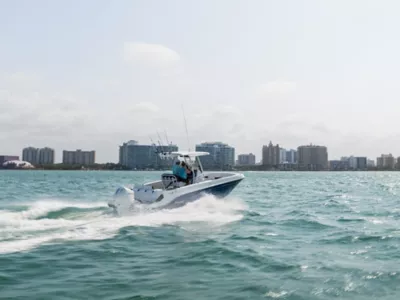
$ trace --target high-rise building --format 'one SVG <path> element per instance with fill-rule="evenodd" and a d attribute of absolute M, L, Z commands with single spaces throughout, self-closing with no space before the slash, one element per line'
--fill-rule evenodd
<path fill-rule="evenodd" d="M 377 157 L 376 161 L 377 159 L 376 165 L 378 168 L 382 168 L 383 166 L 383 158 L 381 157 Z"/>
<path fill-rule="evenodd" d="M 286 151 L 286 159 L 287 163 L 292 164 L 298 163 L 297 162 L 297 151 L 292 149 Z"/>
<path fill-rule="evenodd" d="M 48 164 L 54 164 L 55 158 L 55 153 L 54 149 L 47 147 L 39 149 L 39 164 L 45 165 Z"/>
<path fill-rule="evenodd" d="M 156 152 L 158 150 L 164 152 L 169 152 L 178 151 L 178 147 L 175 145 L 171 145 L 160 147 L 156 147 L 156 145 L 143 145 L 134 140 L 130 140 L 119 147 L 119 163 L 122 165 L 132 169 L 149 169 L 166 168 L 172 165 L 172 159 L 161 159 Z"/>
<path fill-rule="evenodd" d="M 379 157 L 377 157 L 377 166 L 378 168 L 389 169 L 393 169 L 395 165 L 395 159 L 392 154 L 383 154 Z"/>
<path fill-rule="evenodd" d="M 268 145 L 264 145 L 262 148 L 262 164 L 264 165 L 275 166 L 279 165 L 280 161 L 280 149 L 279 144 L 278 144 L 274 146 L 271 141 L 270 141 Z"/>
<path fill-rule="evenodd" d="M 31 163 L 32 165 L 36 165 L 39 164 L 39 148 L 31 147 L 27 147 L 23 149 L 22 154 L 22 160 Z"/>
<path fill-rule="evenodd" d="M 357 162 L 356 166 L 357 170 L 366 170 L 368 166 L 367 162 L 367 158 L 365 157 L 356 157 Z"/>
<path fill-rule="evenodd" d="M 83 151 L 80 149 L 75 150 L 77 151 L 70 151 L 64 150 L 63 153 L 63 164 L 64 164 L 85 165 L 87 165 L 86 166 L 95 164 L 95 152 L 94 150 L 90 151 Z"/>
<path fill-rule="evenodd" d="M 356 170 L 357 168 L 357 158 L 353 156 L 350 156 L 348 159 L 349 164 L 349 168 L 353 170 Z"/>
<path fill-rule="evenodd" d="M 298 164 L 299 170 L 314 170 L 318 171 L 323 170 L 328 170 L 328 156 L 327 147 L 323 146 L 314 145 L 310 145 L 298 146 Z"/>
<path fill-rule="evenodd" d="M 235 162 L 235 148 L 224 143 L 220 142 L 205 142 L 195 146 L 196 151 L 207 152 L 211 155 L 202 156 L 200 159 L 202 164 L 205 169 L 221 169 L 223 170 L 230 169 L 234 166 Z"/>
<path fill-rule="evenodd" d="M 250 153 L 248 154 L 242 154 L 238 155 L 238 165 L 255 165 L 255 161 L 256 159 L 254 154 Z"/>
<path fill-rule="evenodd" d="M 345 171 L 349 170 L 349 161 L 347 160 L 342 159 L 340 160 L 330 160 L 329 163 L 329 169 L 332 171 Z"/>
<path fill-rule="evenodd" d="M 357 157 L 352 155 L 348 157 L 341 157 L 341 161 L 344 162 L 346 162 L 349 170 L 363 170 L 367 169 L 368 165 L 367 164 L 367 158 L 365 157 Z"/>
<path fill-rule="evenodd" d="M 367 159 L 367 167 L 375 167 L 375 161 L 372 159 Z"/>
<path fill-rule="evenodd" d="M 286 162 L 286 149 L 282 148 L 280 148 L 279 153 L 279 164 L 282 164 Z"/>
<path fill-rule="evenodd" d="M 22 160 L 25 161 L 29 162 L 34 165 L 54 164 L 54 149 L 47 147 L 41 148 L 29 147 L 28 147 L 23 149 L 22 156 Z"/>

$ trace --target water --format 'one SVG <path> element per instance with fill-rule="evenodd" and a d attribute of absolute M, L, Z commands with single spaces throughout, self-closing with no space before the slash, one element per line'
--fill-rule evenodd
<path fill-rule="evenodd" d="M 250 172 L 229 197 L 222 201 L 209 196 L 178 209 L 144 213 L 133 217 L 116 217 L 109 212 L 106 202 L 120 184 L 139 183 L 156 178 L 161 173 L 153 172 L 19 171 L 0 171 L 0 299 L 252 299 L 400 299 L 400 173 L 388 172 L 342 173 Z"/>

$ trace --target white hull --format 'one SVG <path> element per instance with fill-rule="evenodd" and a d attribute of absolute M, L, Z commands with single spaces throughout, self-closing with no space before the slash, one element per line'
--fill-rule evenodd
<path fill-rule="evenodd" d="M 179 207 L 189 202 L 194 201 L 207 194 L 215 195 L 217 197 L 224 197 L 229 194 L 244 177 L 243 174 L 231 172 L 205 172 L 201 181 L 187 185 L 175 183 L 175 187 L 167 187 L 165 181 L 154 181 L 132 189 L 127 187 L 120 187 L 116 192 L 113 199 L 107 204 L 114 208 L 117 213 L 121 214 L 143 208 L 152 210 L 155 209 Z M 168 173 L 164 176 L 168 177 Z"/>

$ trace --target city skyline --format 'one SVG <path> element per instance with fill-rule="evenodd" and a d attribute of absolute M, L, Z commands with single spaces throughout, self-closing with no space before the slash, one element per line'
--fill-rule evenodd
<path fill-rule="evenodd" d="M 325 152 L 324 159 L 329 162 L 342 164 L 345 160 L 350 168 L 354 168 L 358 163 L 351 160 L 364 159 L 363 165 L 383 167 L 394 166 L 399 163 L 398 158 L 400 158 L 391 152 L 382 153 L 376 157 L 370 157 L 363 155 L 348 154 L 340 157 L 336 157 L 332 158 L 329 154 L 329 147 L 324 145 L 306 144 L 298 145 L 295 149 L 283 147 L 278 144 L 274 144 L 270 141 L 262 146 L 261 152 L 261 156 L 257 158 L 253 152 L 243 153 L 237 152 L 235 146 L 221 141 L 205 141 L 195 144 L 193 151 L 208 151 L 215 161 L 218 155 L 213 148 L 217 146 L 228 150 L 232 149 L 232 154 L 228 154 L 228 159 L 229 163 L 221 163 L 232 165 L 246 165 L 239 163 L 241 156 L 250 156 L 253 163 L 249 164 L 277 165 L 280 164 L 302 164 L 301 159 L 299 163 L 299 150 L 303 148 L 323 148 Z M 131 139 L 119 145 L 118 156 L 118 160 L 114 161 L 101 162 L 97 161 L 97 150 L 83 150 L 79 148 L 75 150 L 69 150 L 63 149 L 61 153 L 61 161 L 58 161 L 54 158 L 57 157 L 56 152 L 52 147 L 46 146 L 41 148 L 32 146 L 32 145 L 25 147 L 21 150 L 21 156 L 18 154 L 5 154 L 0 152 L 0 157 L 21 157 L 21 160 L 25 160 L 34 164 L 50 164 L 54 163 L 81 164 L 85 164 L 122 163 L 124 154 L 121 149 L 131 146 L 147 147 L 154 150 L 169 149 L 164 151 L 185 151 L 188 149 L 180 149 L 178 145 L 172 143 L 166 144 L 144 143 Z M 268 157 L 266 163 L 262 160 L 265 155 Z M 45 157 L 43 153 L 46 153 Z"/>
<path fill-rule="evenodd" d="M 67 149 L 95 149 L 96 153 L 96 161 L 99 163 L 115 162 L 119 160 L 119 154 L 117 152 L 110 156 L 115 158 L 111 160 L 104 159 L 104 157 L 109 157 L 109 155 L 104 155 L 100 149 L 96 149 L 93 147 L 84 147 L 76 143 L 71 143 L 72 145 L 76 145 L 76 147 L 66 145 L 65 149 L 50 146 L 46 146 L 51 143 L 42 143 L 37 147 L 33 143 L 22 148 L 17 148 L 17 151 L 11 152 L 3 149 L 8 149 L 6 145 L 0 145 L 0 153 L 3 155 L 17 155 L 23 157 L 21 149 L 29 147 L 41 148 L 49 147 L 55 151 L 55 157 L 54 159 L 55 163 L 62 163 L 62 152 Z M 376 155 L 365 155 L 369 151 L 359 152 L 351 151 L 333 156 L 330 145 L 322 144 L 326 146 L 329 151 L 329 158 L 333 157 L 334 160 L 340 160 L 341 157 L 350 156 L 364 156 L 376 161 L 376 158 L 380 156 L 384 153 L 390 153 L 396 157 L 395 151 L 393 151 L 386 147 L 382 147 L 383 150 Z M 238 147 L 229 143 L 230 142 L 224 141 L 224 142 L 234 147 L 237 154 L 247 154 L 251 153 L 255 155 L 256 159 L 256 162 L 261 162 L 262 152 L 263 146 L 268 144 L 265 139 L 260 142 L 260 147 L 258 148 Z M 177 145 L 180 150 L 185 151 L 189 149 L 193 150 L 197 145 L 208 141 L 204 140 L 201 142 L 195 143 L 190 147 L 181 147 L 176 143 L 172 144 Z M 295 149 L 301 144 L 306 144 L 308 143 L 300 143 L 299 145 L 289 146 L 279 144 L 280 148 L 288 150 Z M 152 139 L 148 139 L 148 142 L 141 143 L 144 145 L 151 145 L 153 139 L 157 140 L 157 135 Z M 162 145 L 167 146 L 166 142 L 164 137 Z M 241 151 L 237 149 L 249 149 L 249 151 Z M 114 146 L 117 148 L 121 145 L 118 143 Z M 209 140 L 213 143 L 219 140 Z M 81 144 L 89 145 L 91 144 L 86 142 Z M 183 142 L 183 144 L 187 144 L 187 142 Z M 314 144 L 311 141 L 309 144 Z M 127 141 L 132 140 L 128 138 Z M 139 140 L 137 137 L 135 140 Z M 45 146 L 39 146 L 44 144 Z M 236 154 L 235 161 L 237 158 Z"/>
<path fill-rule="evenodd" d="M 26 145 L 50 143 L 57 153 L 69 148 L 97 149 L 99 162 L 118 161 L 118 154 L 115 150 L 119 143 L 132 137 L 144 142 L 166 130 L 169 139 L 184 149 L 188 146 L 184 118 L 187 122 L 190 144 L 194 149 L 195 141 L 222 140 L 235 147 L 238 153 L 252 153 L 261 158 L 261 149 L 266 140 L 276 141 L 290 149 L 302 144 L 314 143 L 327 146 L 331 157 L 340 157 L 349 153 L 375 158 L 382 153 L 400 151 L 399 127 L 396 107 L 400 92 L 397 75 L 400 64 L 400 41 L 391 37 L 396 36 L 400 21 L 396 13 L 400 8 L 399 2 L 389 0 L 383 5 L 376 1 L 297 1 L 293 2 L 260 0 L 249 1 L 171 1 L 154 4 L 150 1 L 126 1 L 110 2 L 87 0 L 77 6 L 63 1 L 49 1 L 42 5 L 28 1 L 3 1 L 0 5 L 0 16 L 6 26 L 1 26 L 2 46 L 0 50 L 0 128 L 0 150 L 11 155 Z M 185 119 L 180 105 L 184 105 Z"/>

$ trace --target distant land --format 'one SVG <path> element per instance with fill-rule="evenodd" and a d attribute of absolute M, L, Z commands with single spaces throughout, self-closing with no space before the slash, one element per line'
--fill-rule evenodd
<path fill-rule="evenodd" d="M 290 165 L 286 165 L 274 166 L 258 164 L 259 165 L 241 165 L 239 166 L 237 165 L 232 168 L 232 170 L 237 171 L 290 171 L 313 172 L 318 172 L 320 171 L 314 170 L 310 170 L 298 169 L 297 165 L 296 164 Z M 375 167 L 367 167 L 363 169 L 356 169 L 330 170 L 332 169 L 320 170 L 321 171 L 337 172 L 356 171 L 400 171 L 400 169 L 383 168 Z"/>
<path fill-rule="evenodd" d="M 69 164 L 57 163 L 55 164 L 39 165 L 35 165 L 34 168 L 28 168 L 30 169 L 22 168 L 17 168 L 15 165 L 11 164 L 7 167 L 3 167 L 2 169 L 9 170 L 128 170 L 130 169 L 126 167 L 119 164 L 112 163 L 98 164 L 89 165 L 73 164 Z"/>
<path fill-rule="evenodd" d="M 35 165 L 33 169 L 28 169 L 31 170 L 77 170 L 85 170 L 108 171 L 170 171 L 170 168 L 152 168 L 152 167 L 140 169 L 132 169 L 123 165 L 115 163 L 94 164 L 90 165 L 73 164 L 69 164 L 57 163 L 58 164 L 39 165 Z M 277 166 L 273 166 L 257 164 L 255 165 L 237 165 L 233 167 L 227 169 L 209 168 L 204 171 L 275 171 L 293 171 L 312 172 L 315 170 L 298 170 L 296 164 L 291 165 Z M 369 167 L 362 170 L 324 170 L 331 172 L 361 171 L 400 171 L 400 169 L 383 168 L 373 167 Z M 23 168 L 17 168 L 12 164 L 6 168 L 0 168 L 4 170 L 28 170 Z"/>

